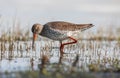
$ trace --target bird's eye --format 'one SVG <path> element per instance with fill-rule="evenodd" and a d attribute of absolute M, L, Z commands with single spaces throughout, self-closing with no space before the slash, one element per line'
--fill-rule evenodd
<path fill-rule="evenodd" d="M 34 29 L 33 32 L 34 33 L 37 31 Z"/>

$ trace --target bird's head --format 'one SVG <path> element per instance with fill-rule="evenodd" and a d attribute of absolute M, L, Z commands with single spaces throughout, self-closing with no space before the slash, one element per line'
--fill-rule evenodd
<path fill-rule="evenodd" d="M 33 41 L 32 46 L 34 49 L 34 42 L 37 38 L 39 33 L 40 34 L 41 33 L 43 26 L 42 25 L 37 23 L 38 24 L 35 24 L 33 25 L 31 30 L 33 34 Z"/>

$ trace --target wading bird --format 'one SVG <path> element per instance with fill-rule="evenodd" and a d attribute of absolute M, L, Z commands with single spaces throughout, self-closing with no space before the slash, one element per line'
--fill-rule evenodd
<path fill-rule="evenodd" d="M 60 58 L 59 62 L 61 63 L 61 59 L 62 59 L 64 53 L 63 50 L 65 45 L 77 43 L 77 41 L 73 36 L 74 32 L 79 31 L 80 32 L 85 30 L 94 26 L 93 24 L 76 24 L 68 22 L 58 21 L 54 21 L 56 22 L 49 22 L 43 25 L 37 23 L 33 25 L 31 31 L 32 29 L 33 35 L 33 41 L 32 46 L 34 49 L 34 43 L 37 38 L 37 35 L 42 35 L 40 36 L 46 37 L 53 40 L 57 40 L 60 41 L 61 45 L 60 46 Z M 63 40 L 67 40 L 65 39 L 71 39 L 72 41 L 73 42 L 62 43 Z"/>

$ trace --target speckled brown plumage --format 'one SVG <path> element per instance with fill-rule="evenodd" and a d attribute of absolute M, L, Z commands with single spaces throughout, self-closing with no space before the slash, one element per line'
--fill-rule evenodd
<path fill-rule="evenodd" d="M 72 33 L 72 32 L 80 30 L 79 31 L 79 32 L 87 29 L 93 26 L 92 24 L 77 24 L 66 22 L 60 21 L 56 21 L 54 22 L 49 22 L 44 25 L 43 24 L 43 28 L 40 34 L 40 35 L 54 40 L 58 40 L 61 41 L 66 39 L 73 34 Z M 69 34 L 71 35 L 68 35 Z"/>
<path fill-rule="evenodd" d="M 50 22 L 44 25 L 47 25 L 53 29 L 58 30 L 65 31 L 69 31 L 82 30 L 87 29 L 93 26 L 92 24 L 77 24 L 66 22 L 60 21 L 56 21 L 54 22 Z"/>

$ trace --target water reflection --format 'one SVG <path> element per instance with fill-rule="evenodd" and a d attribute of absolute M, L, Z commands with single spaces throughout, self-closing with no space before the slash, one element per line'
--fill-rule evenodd
<path fill-rule="evenodd" d="M 15 42 L 11 44 L 9 43 L 1 43 L 0 60 L 0 72 L 2 72 L 9 71 L 7 72 L 16 71 L 35 70 L 38 70 L 38 64 L 41 64 L 41 57 L 44 55 L 46 55 L 50 62 L 51 63 L 58 63 L 59 57 L 59 44 L 58 42 L 52 42 L 52 43 L 49 41 L 43 42 L 45 41 L 39 41 L 35 43 L 36 45 L 35 51 L 30 48 L 31 46 L 31 42 Z M 89 65 L 87 64 L 94 64 L 98 63 L 98 59 L 99 60 L 99 64 L 102 64 L 107 66 L 108 68 L 113 62 L 111 61 L 115 61 L 117 58 L 119 61 L 120 57 L 120 51 L 119 53 L 120 48 L 119 43 L 116 41 L 110 41 L 112 42 L 106 41 L 80 41 L 76 44 L 65 46 L 65 53 L 69 53 L 65 55 L 64 54 L 63 63 L 67 65 L 71 65 L 75 59 L 75 58 L 78 53 L 79 57 L 78 66 L 83 68 L 87 66 Z M 58 48 L 54 48 L 57 47 L 58 47 Z M 11 45 L 11 49 L 10 47 Z"/>

